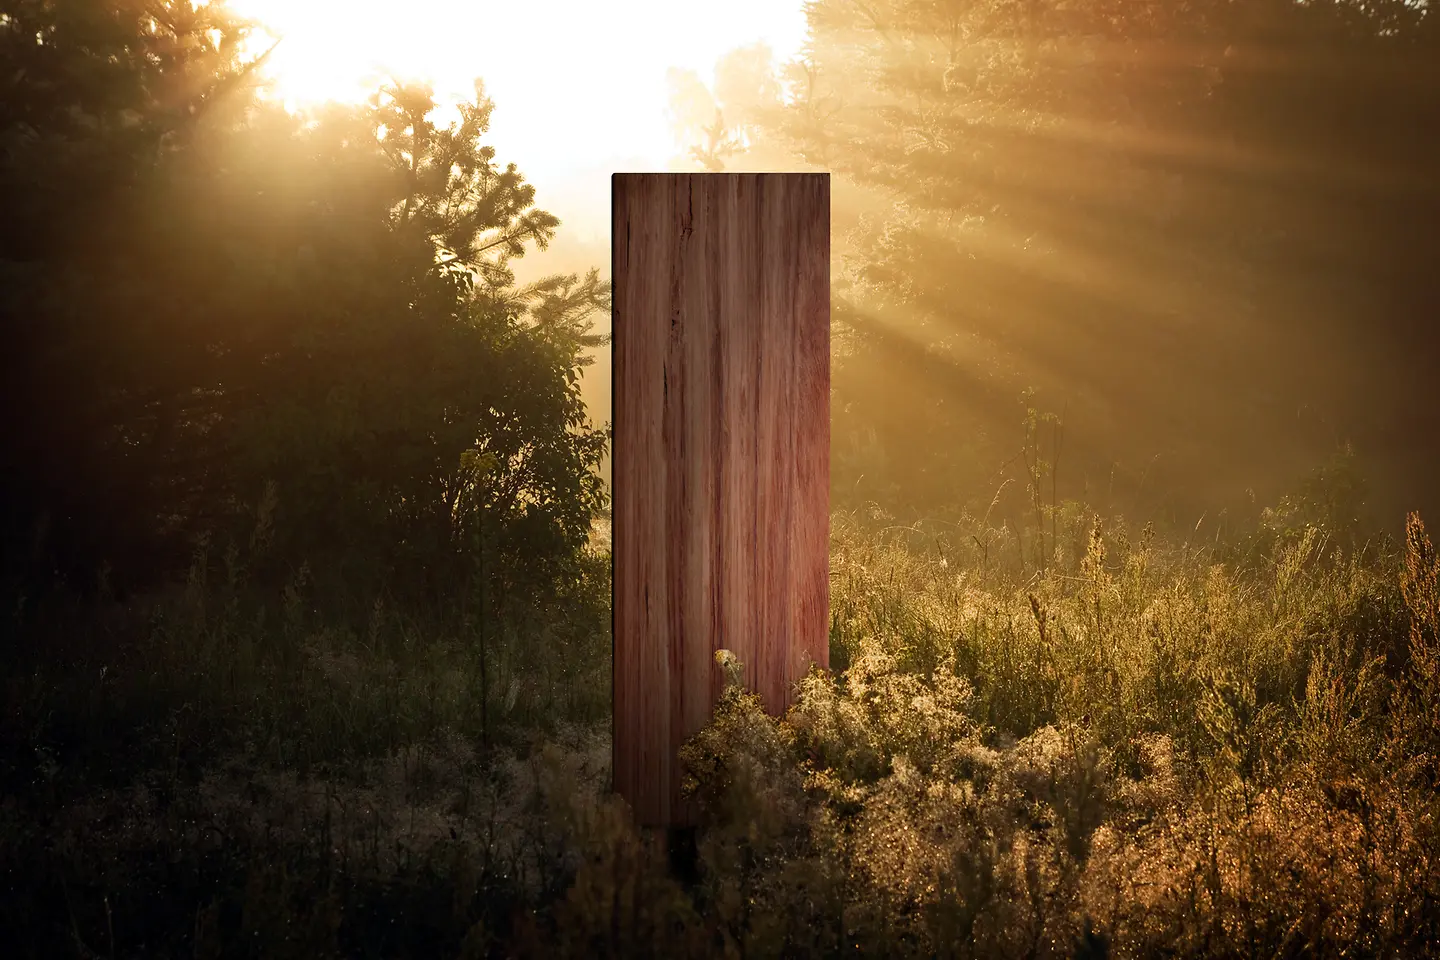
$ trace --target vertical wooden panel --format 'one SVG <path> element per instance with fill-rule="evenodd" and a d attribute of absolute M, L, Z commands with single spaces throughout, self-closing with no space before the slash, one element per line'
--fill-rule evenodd
<path fill-rule="evenodd" d="M 679 746 L 706 723 L 724 682 L 713 653 L 730 648 L 746 664 L 746 681 L 775 715 L 789 707 L 793 685 L 814 662 L 828 667 L 829 371 L 829 180 L 827 174 L 616 174 L 613 179 L 614 379 L 614 784 L 643 825 L 693 825 L 696 811 L 680 801 Z"/>

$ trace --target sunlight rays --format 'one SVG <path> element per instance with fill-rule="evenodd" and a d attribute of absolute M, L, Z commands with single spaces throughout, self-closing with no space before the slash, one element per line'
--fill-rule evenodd
<path fill-rule="evenodd" d="M 236 12 L 264 23 L 282 40 L 266 70 L 273 95 L 295 108 L 328 100 L 359 102 L 385 76 L 427 80 L 442 103 L 471 96 L 477 75 L 496 104 L 491 138 L 538 186 L 563 188 L 577 177 L 605 189 L 584 211 L 565 211 L 567 218 L 605 223 L 609 172 L 618 169 L 665 169 L 675 148 L 666 118 L 666 69 L 681 66 L 708 76 L 719 58 L 733 48 L 762 40 L 783 60 L 795 54 L 804 38 L 805 24 L 800 1 L 743 0 L 720 7 L 649 0 L 597 4 L 581 0 L 552 0 L 528 4 L 473 3 L 462 0 L 414 0 L 402 6 L 361 0 L 231 0 Z M 273 41 L 264 35 L 252 41 L 257 54 Z"/>

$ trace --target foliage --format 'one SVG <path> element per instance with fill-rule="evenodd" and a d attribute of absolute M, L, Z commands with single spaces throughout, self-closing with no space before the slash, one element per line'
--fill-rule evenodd
<path fill-rule="evenodd" d="M 151 201 L 165 169 L 205 124 L 227 122 L 245 98 L 245 71 L 237 56 L 248 29 L 216 5 L 195 9 L 188 3 L 46 3 L 17 0 L 0 5 L 0 56 L 7 89 L 0 112 L 0 197 L 7 212 L 0 264 L 6 280 L 0 310 L 6 348 L 0 378 L 8 416 L 0 438 L 7 467 L 2 487 L 7 577 L 37 566 L 46 576 L 72 556 L 84 556 L 92 573 L 102 556 L 121 564 L 118 549 L 141 537 L 148 516 L 164 513 L 165 502 L 185 496 L 184 484 L 141 462 L 134 431 L 164 434 L 168 418 L 156 415 L 160 397 L 173 409 L 194 402 L 184 370 L 170 366 L 188 331 L 168 322 L 185 295 L 179 285 L 166 286 L 165 311 L 148 314 L 137 301 L 148 280 L 173 284 L 187 265 L 164 258 L 149 240 L 155 226 L 178 211 L 157 209 Z"/>
<path fill-rule="evenodd" d="M 994 467 L 1015 448 L 1013 398 L 1031 386 L 1086 440 L 1067 451 L 1067 495 L 1128 513 L 1165 511 L 1187 526 L 1205 511 L 1240 507 L 1251 487 L 1268 503 L 1293 473 L 1348 437 L 1377 472 L 1384 507 L 1394 515 L 1430 496 L 1404 438 L 1434 433 L 1430 370 L 1415 349 L 1431 337 L 1413 325 L 1438 302 L 1423 225 L 1440 217 L 1435 177 L 1437 110 L 1440 19 L 1415 3 L 1041 2 L 1010 0 L 956 3 L 822 0 L 806 5 L 810 32 L 802 60 L 770 68 L 783 90 L 741 96 L 750 140 L 833 172 L 837 180 L 834 429 L 838 453 L 834 495 L 850 510 L 873 500 L 908 520 L 966 507 L 977 513 L 995 492 Z"/>
<path fill-rule="evenodd" d="M 337 626 L 312 611 L 304 580 L 274 593 L 250 584 L 244 551 L 197 561 L 186 586 L 106 618 L 49 604 L 33 622 L 51 625 L 50 645 L 8 665 L 1 841 L 8 861 L 55 880 L 12 890 L 3 917 L 40 956 L 66 950 L 214 955 L 667 956 L 1074 956 L 1433 955 L 1440 921 L 1435 639 L 1440 610 L 1435 552 L 1417 516 L 1400 552 L 1325 552 L 1318 533 L 1270 544 L 1269 563 L 1234 565 L 1216 551 L 1092 521 L 1082 552 L 1059 551 L 1043 574 L 994 554 L 994 539 L 908 527 L 879 531 L 841 513 L 833 519 L 833 642 L 849 663 L 834 675 L 812 671 L 787 717 L 766 716 L 732 657 L 714 719 L 684 750 L 689 787 L 702 803 L 698 879 L 684 882 L 666 869 L 660 836 L 636 831 L 622 802 L 607 793 L 608 557 L 566 605 L 518 632 L 498 631 L 481 667 L 460 601 L 444 616 L 421 621 L 378 600 L 363 631 Z M 495 463 L 475 455 L 466 463 L 481 475 Z"/>
<path fill-rule="evenodd" d="M 48 575 L 53 566 L 82 581 L 103 563 L 142 583 L 180 568 L 197 535 L 240 530 L 253 521 L 246 506 L 270 495 L 275 515 L 268 560 L 255 574 L 281 580 L 303 559 L 363 594 L 383 580 L 398 592 L 423 593 L 461 571 L 475 541 L 462 528 L 478 509 L 488 517 L 489 568 L 540 586 L 574 563 L 604 498 L 596 472 L 607 435 L 591 423 L 577 389 L 594 315 L 608 308 L 608 288 L 597 276 L 556 276 L 516 289 L 507 264 L 532 244 L 543 249 L 559 221 L 534 207 L 534 189 L 483 140 L 493 106 L 481 87 L 447 128 L 431 122 L 432 94 L 422 86 L 386 86 L 360 109 L 333 107 L 299 118 L 255 99 L 236 49 L 243 32 L 216 3 L 197 11 L 178 3 L 152 27 L 148 7 L 28 5 L 9 15 L 6 34 L 27 108 L 3 119 L 12 149 L 3 188 L 25 214 L 5 262 L 26 281 L 7 290 L 3 310 L 30 368 L 12 381 L 16 408 L 43 411 L 44 432 L 14 433 L 5 460 L 18 465 L 5 498 L 14 543 L 36 547 L 8 558 L 10 575 Z M 463 497 L 462 455 L 473 448 L 497 458 L 482 494 Z M 45 110 L 41 93 L 64 77 L 74 109 Z M 79 244 L 43 243 L 53 228 L 84 217 Z M 18 30 L 50 36 L 39 56 L 25 49 Z M 90 70 L 112 48 L 116 64 Z M 165 93 L 184 79 L 194 94 Z M 153 59 L 174 73 L 151 77 Z M 35 177 L 54 179 L 38 192 Z"/>

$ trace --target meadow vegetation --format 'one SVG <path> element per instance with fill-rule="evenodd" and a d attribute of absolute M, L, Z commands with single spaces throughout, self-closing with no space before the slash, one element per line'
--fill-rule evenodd
<path fill-rule="evenodd" d="M 30 648 L 12 651 L 5 688 L 3 857 L 11 888 L 0 925 L 20 933 L 24 956 L 1076 956 L 1420 956 L 1440 941 L 1440 559 L 1421 521 L 1412 516 L 1404 541 L 1339 549 L 1323 525 L 1276 525 L 1245 539 L 1187 545 L 1070 508 L 1043 573 L 1030 558 L 1037 530 L 989 529 L 978 521 L 905 526 L 843 513 L 833 520 L 832 674 L 812 673 L 788 717 L 770 718 L 736 685 L 686 752 L 689 785 L 703 801 L 696 879 L 672 872 L 662 836 L 637 831 L 608 784 L 608 556 L 596 547 L 565 608 L 521 631 L 496 629 L 485 681 L 456 610 L 400 615 L 378 600 L 352 618 L 321 619 L 305 579 L 271 595 L 244 587 L 244 551 L 198 556 L 184 585 L 80 618 L 58 597 L 35 616 Z"/>

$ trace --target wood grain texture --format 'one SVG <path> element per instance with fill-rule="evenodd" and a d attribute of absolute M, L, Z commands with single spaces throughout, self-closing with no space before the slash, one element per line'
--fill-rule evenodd
<path fill-rule="evenodd" d="M 615 174 L 612 181 L 614 482 L 614 783 L 641 825 L 692 826 L 697 812 L 681 800 L 678 748 L 707 722 L 724 681 L 713 654 L 729 648 L 744 662 L 746 683 L 777 716 L 790 705 L 793 687 L 813 662 L 828 668 L 829 406 L 829 174 Z"/>

